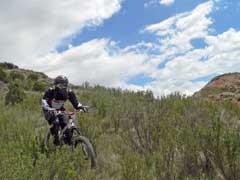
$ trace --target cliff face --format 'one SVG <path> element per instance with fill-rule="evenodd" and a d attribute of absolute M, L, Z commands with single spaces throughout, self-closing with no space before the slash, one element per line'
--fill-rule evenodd
<path fill-rule="evenodd" d="M 229 74 L 225 74 L 218 76 L 213 79 L 204 87 L 199 91 L 194 94 L 194 97 L 199 97 L 208 98 L 212 100 L 219 101 L 223 101 L 227 100 L 237 104 L 240 106 L 240 73 L 227 73 Z"/>

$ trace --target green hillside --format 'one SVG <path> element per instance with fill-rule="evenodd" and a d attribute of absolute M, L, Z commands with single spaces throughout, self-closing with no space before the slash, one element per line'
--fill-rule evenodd
<path fill-rule="evenodd" d="M 83 180 L 109 180 L 139 180 L 206 179 L 240 179 L 240 108 L 230 102 L 215 103 L 198 98 L 186 97 L 175 94 L 155 100 L 151 92 L 140 92 L 136 93 L 119 89 L 109 89 L 99 86 L 91 87 L 87 83 L 81 86 L 72 86 L 81 103 L 96 107 L 88 113 L 77 115 L 78 123 L 84 133 L 92 142 L 97 152 L 97 168 L 93 170 L 89 168 L 89 162 L 84 160 L 83 155 L 79 153 L 71 153 L 67 146 L 52 152 L 47 151 L 43 145 L 44 138 L 49 127 L 46 120 L 44 120 L 40 105 L 43 92 L 51 83 L 51 79 L 43 74 L 17 68 L 12 68 L 2 65 L 0 69 L 0 90 L 1 94 L 0 103 L 0 179 L 15 180 L 37 179 L 42 180 L 48 179 L 61 180 L 76 179 Z M 6 98 L 8 90 L 14 90 L 20 98 Z M 68 109 L 72 110 L 71 105 L 67 104 Z"/>

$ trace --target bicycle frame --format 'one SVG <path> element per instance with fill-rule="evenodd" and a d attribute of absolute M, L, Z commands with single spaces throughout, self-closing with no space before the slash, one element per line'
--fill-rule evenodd
<path fill-rule="evenodd" d="M 64 134 L 66 131 L 67 130 L 77 129 L 76 125 L 75 124 L 75 113 L 73 112 L 68 112 L 68 120 L 67 124 L 63 129 L 59 128 L 59 139 L 62 145 L 65 144 L 63 140 Z M 78 130 L 79 135 L 81 135 L 81 134 Z"/>

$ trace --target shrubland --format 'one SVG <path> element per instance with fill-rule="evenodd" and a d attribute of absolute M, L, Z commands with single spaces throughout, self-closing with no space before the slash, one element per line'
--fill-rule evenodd
<path fill-rule="evenodd" d="M 151 91 L 139 92 L 124 91 L 120 89 L 109 89 L 99 86 L 93 87 L 86 85 L 73 88 L 82 104 L 94 106 L 88 113 L 77 114 L 77 123 L 84 133 L 92 142 L 97 153 L 97 169 L 90 169 L 89 162 L 84 160 L 83 155 L 79 152 L 72 153 L 67 146 L 52 152 L 46 150 L 43 143 L 48 127 L 47 121 L 43 117 L 40 104 L 43 93 L 41 88 L 36 91 L 24 90 L 25 95 L 22 101 L 6 105 L 5 94 L 0 99 L 0 140 L 1 144 L 0 153 L 0 179 L 80 179 L 84 180 L 99 179 L 139 180 L 200 179 L 240 179 L 240 108 L 231 102 L 214 102 L 203 99 L 183 96 L 177 93 L 156 99 Z M 40 78 L 32 77 L 24 80 L 36 81 Z M 68 110 L 73 111 L 71 104 L 66 103 Z"/>

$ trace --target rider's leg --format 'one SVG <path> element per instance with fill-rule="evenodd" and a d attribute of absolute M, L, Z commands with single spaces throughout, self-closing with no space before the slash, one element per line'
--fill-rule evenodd
<path fill-rule="evenodd" d="M 64 111 L 61 115 L 60 117 L 59 115 L 59 122 L 62 129 L 65 129 L 63 128 L 67 125 L 68 119 L 68 115 L 66 111 Z"/>
<path fill-rule="evenodd" d="M 60 144 L 58 132 L 60 124 L 59 125 L 59 120 L 57 117 L 53 122 L 52 124 L 54 125 L 50 128 L 51 133 L 54 137 L 54 143 L 55 145 L 59 145 Z"/>
<path fill-rule="evenodd" d="M 54 143 L 55 145 L 59 145 L 60 144 L 58 134 L 59 125 L 59 121 L 58 117 L 55 116 L 55 114 L 49 111 L 43 110 L 45 118 L 48 122 L 49 125 L 53 125 L 52 126 L 50 129 L 51 134 L 54 136 Z"/>
<path fill-rule="evenodd" d="M 68 113 L 66 112 L 64 112 L 62 116 L 58 119 L 60 119 L 60 125 L 62 129 L 65 128 L 65 127 L 67 124 L 69 117 L 68 118 Z M 64 134 L 64 141 L 67 143 L 69 143 L 71 139 L 71 132 L 67 129 Z"/>
<path fill-rule="evenodd" d="M 44 115 L 46 120 L 47 120 L 49 125 L 51 125 L 54 121 L 56 118 L 56 117 L 53 113 L 49 111 L 43 110 Z"/>

